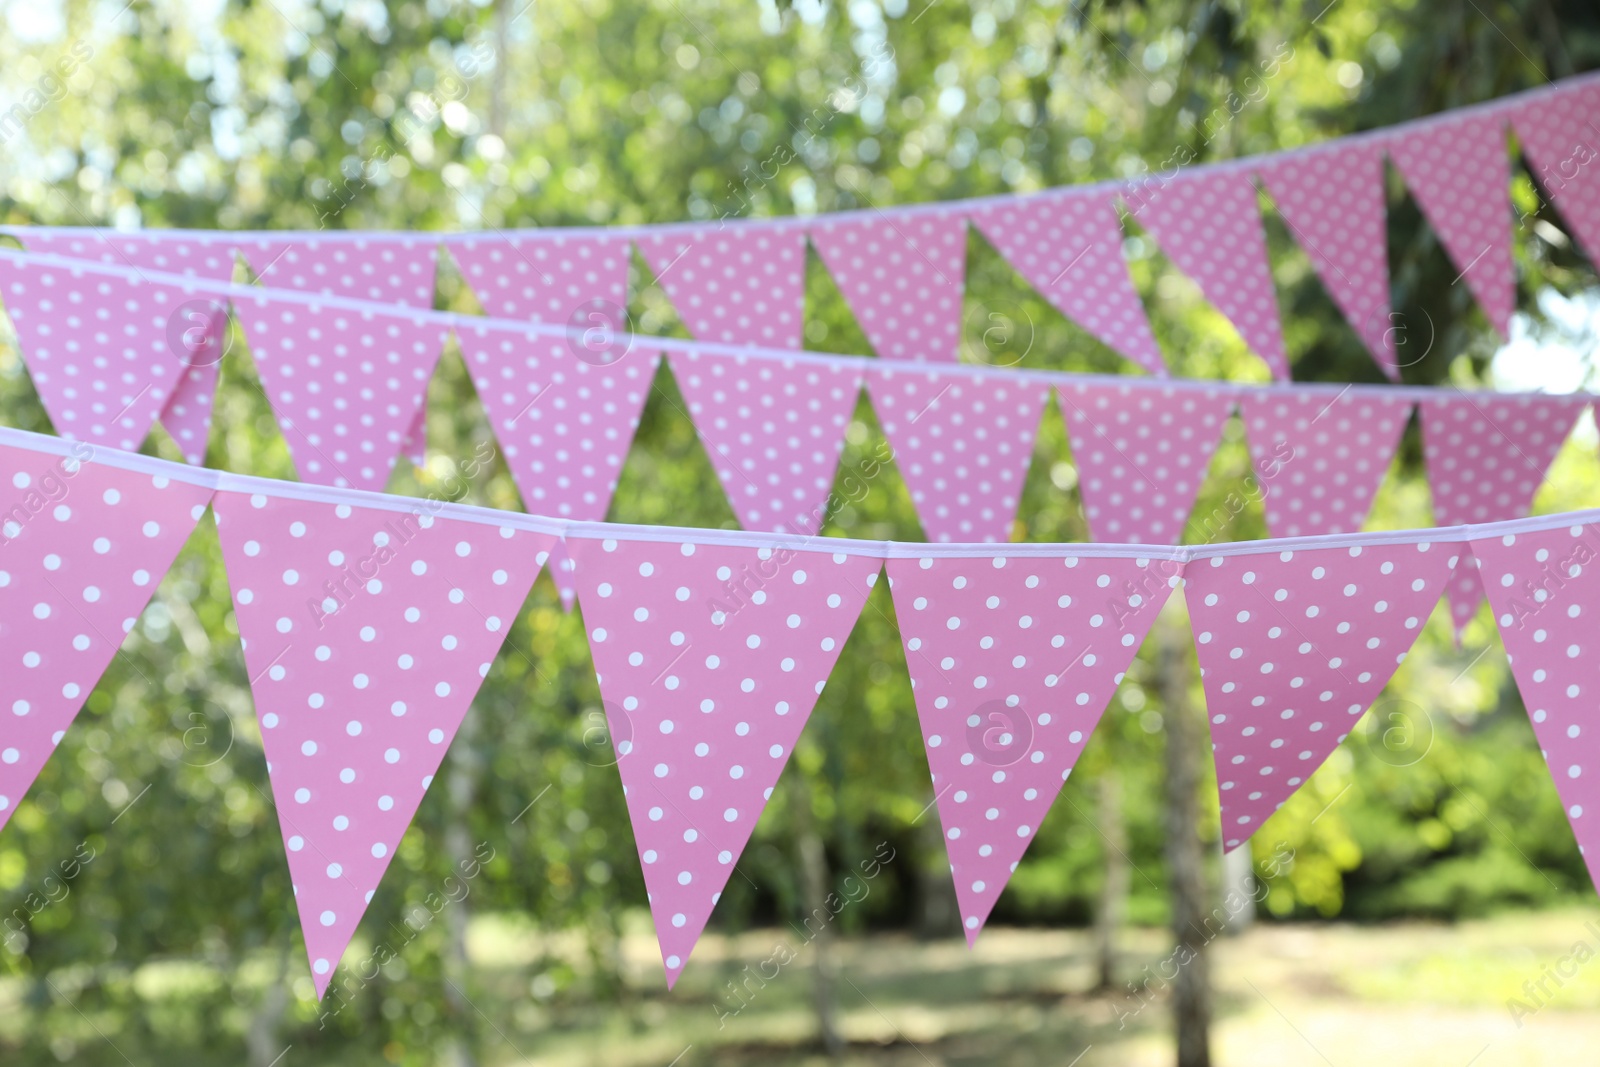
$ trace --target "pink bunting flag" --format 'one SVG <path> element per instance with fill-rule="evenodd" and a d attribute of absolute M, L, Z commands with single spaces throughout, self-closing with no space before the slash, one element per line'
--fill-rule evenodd
<path fill-rule="evenodd" d="M 867 387 L 929 540 L 944 542 L 1007 541 L 1032 454 L 1034 438 L 1050 388 L 1043 383 L 970 375 L 869 370 Z"/>
<path fill-rule="evenodd" d="M 1119 558 L 1023 556 L 889 560 L 887 565 L 966 938 L 972 945 L 1089 738 L 1179 574 L 1176 563 Z"/>
<path fill-rule="evenodd" d="M 1512 254 L 1512 215 L 1509 195 L 1510 169 L 1503 114 L 1482 112 L 1451 115 L 1385 137 L 1386 148 L 1444 249 L 1497 332 L 1506 338 L 1515 304 L 1515 287 Z"/>
<path fill-rule="evenodd" d="M 19 226 L 9 231 L 21 240 L 28 251 L 96 261 L 111 266 L 197 277 L 220 282 L 230 282 L 234 276 L 235 260 L 231 239 L 219 234 L 219 239 L 202 239 L 199 235 L 177 231 L 121 232 L 86 228 L 80 232 L 57 230 L 41 231 Z"/>
<path fill-rule="evenodd" d="M 1257 170 L 1290 232 L 1307 254 L 1330 296 L 1389 379 L 1399 380 L 1399 360 L 1392 327 L 1386 236 L 1386 207 L 1383 147 L 1371 140 L 1356 140 L 1270 158 Z"/>
<path fill-rule="evenodd" d="M 1124 195 L 1137 222 L 1146 229 L 1178 269 L 1193 279 L 1208 300 L 1231 321 L 1250 348 L 1265 361 L 1274 379 L 1287 381 L 1290 376 L 1273 279 L 1270 269 L 1255 187 L 1248 172 L 1237 168 L 1212 168 L 1185 173 L 1160 183 L 1154 190 L 1131 191 Z"/>
<path fill-rule="evenodd" d="M 311 496 L 305 500 L 221 491 L 214 505 L 299 915 L 318 997 L 322 995 L 525 597 L 554 536 L 442 516 L 438 502 L 398 501 L 394 507 L 362 507 Z"/>
<path fill-rule="evenodd" d="M 721 223 L 691 228 L 669 228 L 648 234 L 637 241 L 639 251 L 694 337 L 707 341 L 793 349 L 802 348 L 806 258 L 805 231 L 797 227 L 775 228 L 749 224 L 729 225 Z"/>
<path fill-rule="evenodd" d="M 822 361 L 782 362 L 696 352 L 672 352 L 668 357 L 693 421 L 738 519 L 746 529 L 814 535 L 823 523 L 846 428 L 858 398 L 862 375 L 853 365 Z"/>
<path fill-rule="evenodd" d="M 681 541 L 571 540 L 591 646 L 670 988 L 679 977 L 773 789 L 878 574 L 879 560 L 841 554 L 697 542 Z"/>
<path fill-rule="evenodd" d="M 970 220 L 1004 257 L 1039 292 L 1061 312 L 1110 347 L 1156 376 L 1165 377 L 1168 372 L 1122 253 L 1123 234 L 1112 194 L 1072 192 L 1042 194 L 974 209 Z"/>
<path fill-rule="evenodd" d="M 435 250 L 438 238 L 422 234 L 382 240 L 344 239 L 331 237 L 284 240 L 262 238 L 241 242 L 243 255 L 263 285 L 425 309 L 433 307 L 436 270 Z"/>
<path fill-rule="evenodd" d="M 1600 729 L 1596 728 L 1594 698 L 1600 690 L 1600 656 L 1596 656 L 1594 614 L 1600 607 L 1600 566 L 1593 565 L 1600 548 L 1600 528 L 1592 523 L 1473 540 L 1471 549 L 1478 559 L 1515 680 L 1592 880 L 1600 886 Z"/>
<path fill-rule="evenodd" d="M 22 259 L 0 257 L 0 287 L 34 384 L 59 436 L 135 452 L 175 395 L 183 392 L 182 377 L 193 367 L 213 364 L 220 356 L 220 338 L 215 332 L 219 302 L 186 286 L 98 272 L 38 265 Z"/>
<path fill-rule="evenodd" d="M 534 514 L 577 520 L 604 521 L 656 370 L 659 352 L 603 349 L 598 353 L 571 339 L 534 339 L 515 332 L 476 327 L 458 331 L 462 355 L 527 510 Z M 561 544 L 555 546 L 551 574 L 568 609 L 576 592 Z"/>
<path fill-rule="evenodd" d="M 1562 219 L 1592 263 L 1600 263 L 1600 82 L 1589 81 L 1540 95 L 1511 111 L 1513 126 L 1528 161 L 1545 193 L 1554 201 Z"/>
<path fill-rule="evenodd" d="M 81 441 L 58 454 L 0 445 L 0 665 L 5 707 L 0 724 L 0 828 L 5 825 L 104 672 L 206 508 L 210 490 L 94 461 L 95 448 Z"/>
<path fill-rule="evenodd" d="M 1190 388 L 1135 389 L 1114 384 L 1083 382 L 1058 388 L 1088 523 L 1096 540 L 1117 543 L 1176 544 L 1182 539 L 1190 513 L 1231 409 L 1232 400 L 1214 390 Z"/>
<path fill-rule="evenodd" d="M 956 362 L 961 339 L 966 241 L 965 221 L 954 213 L 901 213 L 816 222 L 810 229 L 811 240 L 878 356 L 891 359 L 940 362 Z"/>
<path fill-rule="evenodd" d="M 1347 391 L 1326 394 L 1300 391 L 1271 394 L 1246 391 L 1239 402 L 1254 467 L 1255 484 L 1262 496 L 1269 532 L 1278 538 L 1358 531 L 1389 468 L 1410 415 L 1411 401 Z"/>
<path fill-rule="evenodd" d="M 595 325 L 615 331 L 624 329 L 629 265 L 628 240 L 624 237 L 564 235 L 542 234 L 461 236 L 447 240 L 447 246 L 489 316 L 568 325 L 585 330 Z M 591 322 L 591 314 L 600 316 L 600 322 Z"/>
<path fill-rule="evenodd" d="M 1212 557 L 1188 564 L 1184 578 L 1210 718 L 1225 848 L 1241 845 L 1314 773 L 1384 687 L 1428 618 L 1457 559 L 1458 545 L 1405 543 L 1305 549 L 1278 553 Z"/>
<path fill-rule="evenodd" d="M 1435 525 L 1444 526 L 1490 522 L 1520 517 L 1529 513 L 1535 493 L 1579 414 L 1593 398 L 1587 395 L 1501 396 L 1489 392 L 1425 398 L 1420 405 L 1425 460 L 1432 494 Z M 1460 564 L 1448 590 L 1457 639 L 1476 613 L 1483 594 L 1479 573 L 1470 551 L 1462 551 Z"/>
<path fill-rule="evenodd" d="M 276 412 L 297 471 L 306 482 L 381 491 L 388 480 L 406 433 L 413 425 L 447 334 L 445 327 L 404 312 L 351 311 L 345 308 L 285 301 L 262 296 L 237 299 L 234 305 L 260 372 L 262 387 Z"/>

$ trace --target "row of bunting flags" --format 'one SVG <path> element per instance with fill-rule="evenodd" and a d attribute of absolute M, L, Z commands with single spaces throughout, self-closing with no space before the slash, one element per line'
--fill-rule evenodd
<path fill-rule="evenodd" d="M 796 219 L 489 234 L 389 234 L 146 232 L 13 228 L 31 250 L 91 257 L 122 265 L 230 281 L 238 250 L 267 286 L 325 292 L 418 308 L 431 307 L 439 243 L 449 250 L 490 316 L 564 324 L 596 300 L 625 305 L 630 246 L 638 249 L 696 339 L 790 350 L 802 348 L 806 242 L 816 249 L 878 356 L 894 359 L 954 363 L 959 353 L 969 223 L 1062 314 L 1152 375 L 1166 375 L 1165 364 L 1123 259 L 1124 218 L 1131 217 L 1229 320 L 1277 379 L 1288 380 L 1289 370 L 1258 201 L 1265 190 L 1334 301 L 1385 374 L 1397 379 L 1400 365 L 1392 322 L 1386 236 L 1385 159 L 1396 168 L 1493 328 L 1505 336 L 1515 307 L 1510 131 L 1537 180 L 1582 249 L 1600 258 L 1600 118 L 1600 78 L 1588 74 L 1526 93 L 1300 149 L 1212 165 L 1193 165 L 1128 181 L 1010 196 Z"/>
<path fill-rule="evenodd" d="M 1600 766 L 1591 768 L 1593 694 L 1600 682 L 1591 613 L 1600 610 L 1600 511 L 1477 526 L 1183 548 L 1044 544 L 928 545 L 660 527 L 607 526 L 220 473 L 21 431 L 0 429 L 0 709 L 0 827 L 16 809 L 208 506 L 217 525 L 301 926 L 318 995 L 325 990 L 529 589 L 559 544 L 569 551 L 669 985 L 679 977 L 879 576 L 890 582 L 964 929 L 975 940 L 1172 589 L 1184 587 L 1206 694 L 1226 848 L 1239 847 L 1315 772 L 1387 684 L 1463 559 L 1476 558 L 1539 742 L 1590 870 L 1600 881 Z"/>
<path fill-rule="evenodd" d="M 249 344 L 301 479 L 322 485 L 380 490 L 418 437 L 429 379 L 452 332 L 528 512 L 579 521 L 603 521 L 661 358 L 665 356 L 738 521 L 746 530 L 816 534 L 828 516 L 847 428 L 863 389 L 876 411 L 929 541 L 1008 541 L 1039 425 L 1053 394 L 1065 419 L 1089 528 L 1098 541 L 1151 544 L 1180 543 L 1225 424 L 1236 410 L 1243 420 L 1269 529 L 1276 537 L 1342 533 L 1360 529 L 1415 408 L 1419 410 L 1437 524 L 1496 522 L 1525 515 L 1552 459 L 1593 396 L 1471 393 L 1452 388 L 1177 382 L 973 366 L 937 368 L 906 361 L 738 348 L 707 342 L 610 335 L 615 357 L 599 361 L 564 327 L 402 308 L 366 301 L 200 280 L 40 253 L 0 252 L 0 291 L 43 405 L 59 435 L 130 451 L 163 419 L 193 463 L 201 463 L 229 305 Z M 1475 567 L 1457 574 L 1450 595 L 1459 628 L 1475 617 L 1482 596 Z M 568 607 L 574 594 L 567 560 L 559 554 L 555 574 Z"/>

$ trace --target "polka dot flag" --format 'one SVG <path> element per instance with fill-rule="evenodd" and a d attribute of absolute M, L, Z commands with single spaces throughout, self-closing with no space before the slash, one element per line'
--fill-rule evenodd
<path fill-rule="evenodd" d="M 964 929 L 969 945 L 974 941 L 1084 747 L 1177 578 L 1178 564 L 1126 558 L 1000 557 L 891 559 L 887 566 Z"/>
<path fill-rule="evenodd" d="M 318 997 L 325 989 L 555 538 L 437 515 L 436 502 L 396 500 L 397 510 L 225 491 L 217 494 L 215 512 L 297 906 Z"/>
<path fill-rule="evenodd" d="M 354 311 L 341 307 L 251 297 L 234 300 L 234 306 L 260 372 L 262 388 L 272 405 L 301 479 L 320 484 L 381 491 L 389 479 L 406 434 L 414 425 L 447 334 L 445 327 L 404 312 Z"/>
<path fill-rule="evenodd" d="M 94 461 L 95 448 L 80 442 L 59 455 L 0 445 L 0 603 L 0 677 L 4 683 L 0 723 L 0 823 L 3 827 L 74 719 L 205 510 L 211 491 Z M 159 700 L 159 688 L 146 695 Z"/>
<path fill-rule="evenodd" d="M 746 529 L 815 534 L 824 522 L 847 424 L 858 400 L 862 377 L 855 366 L 841 363 L 752 361 L 738 356 L 674 352 L 668 357 L 698 433 L 741 525 Z"/>
<path fill-rule="evenodd" d="M 1476 539 L 1472 543 L 1517 685 L 1592 879 L 1600 885 L 1600 725 L 1594 717 L 1595 695 L 1600 692 L 1600 657 L 1596 656 L 1594 616 L 1600 609 L 1600 526 L 1589 524 Z"/>
<path fill-rule="evenodd" d="M 217 338 L 203 332 L 215 326 L 217 302 L 183 285 L 42 265 L 15 258 L 0 258 L 0 289 L 32 380 L 59 436 L 128 451 L 136 451 L 180 389 L 197 351 L 206 353 Z M 202 335 L 196 349 L 187 348 L 184 335 L 195 327 L 195 309 Z"/>
<path fill-rule="evenodd" d="M 1157 188 L 1129 192 L 1125 197 L 1134 216 L 1178 268 L 1196 282 L 1205 297 L 1232 322 L 1251 349 L 1265 361 L 1274 379 L 1288 380 L 1290 375 L 1255 187 L 1248 172 L 1237 168 L 1194 170 L 1160 182 Z"/>
<path fill-rule="evenodd" d="M 1241 846 L 1302 785 L 1346 736 L 1386 684 L 1428 618 L 1457 559 L 1458 545 L 1408 543 L 1303 550 L 1195 560 L 1185 570 L 1185 585 L 1210 717 L 1225 849 Z"/>
<path fill-rule="evenodd" d="M 1466 113 L 1386 136 L 1387 150 L 1444 249 L 1497 332 L 1506 338 L 1515 306 L 1515 285 L 1512 252 L 1512 211 L 1509 197 L 1510 169 L 1504 116 L 1498 113 Z"/>
<path fill-rule="evenodd" d="M 1436 525 L 1443 526 L 1499 521 L 1526 515 L 1550 465 L 1580 413 L 1594 399 L 1586 394 L 1558 396 L 1503 396 L 1461 393 L 1424 399 L 1420 405 L 1424 451 Z M 1479 569 L 1467 550 L 1449 586 L 1450 608 L 1458 636 L 1476 614 L 1483 595 Z"/>
<path fill-rule="evenodd" d="M 941 542 L 980 542 L 1009 540 L 1040 417 L 1050 391 L 1047 385 L 999 376 L 979 377 L 965 375 L 870 370 L 867 387 L 929 540 Z"/>
<path fill-rule="evenodd" d="M 202 466 L 209 434 L 212 407 L 227 330 L 227 312 L 222 300 L 203 298 L 185 307 L 176 337 L 169 336 L 168 347 L 180 363 L 180 376 L 159 417 L 188 462 Z M 25 232 L 26 247 L 29 251 L 95 260 L 116 267 L 197 277 L 227 283 L 234 277 L 235 257 L 230 244 L 224 240 L 205 241 L 167 235 L 126 234 L 91 229 L 83 233 Z"/>
<path fill-rule="evenodd" d="M 1562 220 L 1592 263 L 1600 263 L 1600 94 L 1600 82 L 1590 81 L 1543 94 L 1511 111 L 1513 127 L 1539 185 L 1559 211 Z"/>
<path fill-rule="evenodd" d="M 1361 528 L 1376 493 L 1389 468 L 1410 415 L 1411 401 L 1347 390 L 1339 392 L 1244 393 L 1239 401 L 1252 460 L 1254 484 L 1261 496 L 1270 533 L 1275 537 L 1293 537 L 1356 531 Z"/>
<path fill-rule="evenodd" d="M 806 254 L 804 229 L 793 226 L 778 228 L 749 224 L 716 224 L 693 228 L 674 228 L 646 235 L 636 245 L 692 335 L 701 340 L 795 350 L 802 347 Z"/>
<path fill-rule="evenodd" d="M 1061 312 L 1109 346 L 1153 375 L 1165 377 L 1168 372 L 1122 254 L 1123 234 L 1113 194 L 1073 192 L 1052 192 L 977 208 L 970 215 L 973 224 L 1023 277 Z"/>
<path fill-rule="evenodd" d="M 1194 503 L 1233 404 L 1229 397 L 1209 389 L 1136 389 L 1114 384 L 1083 382 L 1058 388 L 1089 527 L 1096 539 L 1107 543 L 1178 544 L 1182 540 Z"/>
<path fill-rule="evenodd" d="M 878 559 L 825 552 L 697 543 L 689 531 L 665 541 L 571 540 L 590 643 L 669 985 L 676 982 L 751 834 L 880 570 Z"/>
<path fill-rule="evenodd" d="M 1372 141 L 1336 142 L 1326 148 L 1274 157 L 1257 170 L 1292 235 L 1305 251 L 1327 291 L 1388 378 L 1399 379 L 1399 357 L 1392 323 L 1386 238 L 1386 209 L 1383 147 Z"/>
<path fill-rule="evenodd" d="M 811 240 L 878 356 L 896 360 L 956 362 L 961 340 L 967 234 L 965 219 L 954 213 L 925 213 L 890 216 L 877 213 L 871 216 L 818 222 L 810 228 Z"/>

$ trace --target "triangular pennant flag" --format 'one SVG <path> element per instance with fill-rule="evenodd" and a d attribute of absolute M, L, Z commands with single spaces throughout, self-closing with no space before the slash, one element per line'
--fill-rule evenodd
<path fill-rule="evenodd" d="M 435 515 L 423 501 L 415 512 L 221 491 L 215 502 L 216 517 L 299 915 L 317 992 L 320 998 L 521 605 L 554 536 Z"/>
<path fill-rule="evenodd" d="M 694 337 L 708 341 L 794 349 L 802 347 L 803 312 L 805 289 L 805 231 L 798 227 L 779 228 L 716 224 L 690 228 L 673 228 L 649 234 L 637 240 L 638 249 Z"/>
<path fill-rule="evenodd" d="M 458 332 L 463 356 L 527 510 L 532 514 L 583 521 L 603 521 L 653 380 L 659 353 L 653 350 L 627 351 L 612 363 L 592 363 L 578 357 L 565 339 L 532 338 L 510 331 L 471 326 Z"/>
<path fill-rule="evenodd" d="M 668 358 L 694 423 L 737 517 L 744 529 L 812 534 L 822 526 L 847 424 L 857 402 L 862 376 L 854 366 L 823 362 L 781 362 L 695 352 L 673 352 Z"/>
<path fill-rule="evenodd" d="M 298 474 L 306 481 L 378 491 L 386 485 L 406 433 L 415 421 L 448 331 L 442 326 L 405 312 L 352 311 L 344 308 L 275 300 L 263 296 L 236 299 L 235 308 L 261 375 L 262 387 L 276 412 Z"/>
<path fill-rule="evenodd" d="M 236 262 L 230 239 L 207 240 L 177 231 L 127 233 L 96 229 L 79 232 L 57 230 L 42 232 L 23 227 L 8 230 L 22 241 L 27 251 L 91 260 L 111 266 L 198 277 L 221 282 L 231 282 Z"/>
<path fill-rule="evenodd" d="M 1600 184 L 1591 173 L 1600 156 L 1600 82 L 1591 81 L 1559 88 L 1521 105 L 1511 113 L 1512 123 L 1528 161 L 1545 193 L 1553 200 L 1567 226 L 1592 263 L 1600 263 Z"/>
<path fill-rule="evenodd" d="M 1088 522 L 1096 540 L 1117 543 L 1179 544 L 1232 405 L 1231 398 L 1209 389 L 1163 387 L 1159 390 L 1097 383 L 1077 383 L 1058 387 Z"/>
<path fill-rule="evenodd" d="M 4 826 L 82 706 L 204 512 L 211 490 L 92 461 L 93 447 L 80 443 L 60 456 L 0 445 L 0 483 L 8 494 L 0 517 L 0 692 L 0 827 Z"/>
<path fill-rule="evenodd" d="M 1050 387 L 1045 383 L 948 373 L 868 371 L 868 389 L 928 539 L 941 542 L 1007 541 L 1033 450 L 1033 442 Z"/>
<path fill-rule="evenodd" d="M 974 942 L 1000 894 L 1050 808 L 1177 577 L 1177 565 L 1133 558 L 1023 557 L 891 559 L 887 565 L 966 938 Z"/>
<path fill-rule="evenodd" d="M 1536 491 L 1579 414 L 1593 398 L 1586 395 L 1503 396 L 1490 393 L 1461 394 L 1428 398 L 1420 403 L 1424 456 L 1432 495 L 1435 525 L 1444 526 L 1490 522 L 1521 517 L 1529 512 Z M 1449 587 L 1450 608 L 1457 636 L 1474 617 L 1483 593 L 1478 571 L 1469 550 L 1462 550 L 1461 563 Z"/>
<path fill-rule="evenodd" d="M 878 356 L 901 360 L 953 362 L 958 358 L 963 307 L 966 236 L 965 220 L 953 213 L 877 214 L 872 216 L 815 223 L 809 232 L 813 243 Z"/>
<path fill-rule="evenodd" d="M 762 811 L 877 577 L 880 562 L 872 558 L 788 548 L 760 549 L 729 544 L 695 543 L 687 530 L 683 542 L 570 541 L 595 663 L 617 757 L 669 986 L 676 981 Z"/>
<path fill-rule="evenodd" d="M 628 241 L 625 237 L 540 235 L 457 237 L 446 244 L 488 316 L 570 325 L 585 330 L 596 324 L 613 332 L 623 331 L 629 267 Z M 603 321 L 592 323 L 589 314 L 598 314 Z"/>
<path fill-rule="evenodd" d="M 1430 615 L 1456 559 L 1456 544 L 1401 544 L 1340 547 L 1215 557 L 1189 563 L 1184 578 L 1211 723 L 1225 849 L 1245 842 L 1325 760 L 1387 683 Z"/>
<path fill-rule="evenodd" d="M 1349 141 L 1314 150 L 1272 157 L 1257 170 L 1288 228 L 1307 255 L 1333 300 L 1389 379 L 1399 378 L 1398 356 L 1392 330 L 1386 234 L 1386 208 L 1383 147 L 1373 141 Z"/>
<path fill-rule="evenodd" d="M 179 378 L 167 399 L 160 419 L 190 464 L 202 465 L 210 426 L 212 406 L 227 329 L 226 301 L 211 297 L 186 307 L 173 321 L 178 324 L 169 334 L 169 346 L 180 360 Z M 205 241 L 176 234 L 125 234 L 96 230 L 83 233 L 41 232 L 19 231 L 29 251 L 91 259 L 116 267 L 186 275 L 229 283 L 233 277 L 236 259 L 230 247 L 221 241 Z"/>
<path fill-rule="evenodd" d="M 970 220 L 1020 274 L 1057 309 L 1113 349 L 1155 375 L 1165 377 L 1168 371 L 1123 256 L 1123 236 L 1113 194 L 1072 192 L 1066 194 L 1050 193 L 974 209 Z"/>
<path fill-rule="evenodd" d="M 1509 197 L 1510 167 L 1503 115 L 1496 112 L 1451 116 L 1407 129 L 1384 139 L 1388 152 L 1444 249 L 1497 332 L 1506 338 L 1515 304 L 1515 286 L 1512 253 L 1512 211 Z"/>
<path fill-rule="evenodd" d="M 218 302 L 183 285 L 147 281 L 143 278 L 33 264 L 23 259 L 0 257 L 0 294 L 16 328 L 20 347 L 42 402 L 59 436 L 136 452 L 180 386 L 180 378 L 194 366 L 202 366 L 187 342 L 195 317 L 210 322 Z"/>
<path fill-rule="evenodd" d="M 427 309 L 433 306 L 436 269 L 436 238 L 417 235 L 382 240 L 318 238 L 288 240 L 264 239 L 243 242 L 242 253 L 262 285 Z"/>
<path fill-rule="evenodd" d="M 1596 656 L 1594 615 L 1600 610 L 1600 526 L 1591 523 L 1473 540 L 1472 549 L 1478 559 L 1514 677 L 1592 880 L 1600 886 L 1600 733 L 1595 720 L 1595 695 L 1600 692 L 1600 656 Z"/>
<path fill-rule="evenodd" d="M 1368 393 L 1356 394 L 1348 390 L 1326 394 L 1298 391 L 1270 394 L 1245 390 L 1239 404 L 1271 537 L 1292 537 L 1347 532 L 1360 530 L 1379 486 L 1388 471 L 1411 411 L 1411 401 Z"/>
<path fill-rule="evenodd" d="M 1146 229 L 1178 269 L 1194 280 L 1208 301 L 1229 319 L 1252 350 L 1265 361 L 1274 379 L 1287 380 L 1290 376 L 1273 279 L 1270 271 L 1256 188 L 1246 170 L 1228 168 L 1191 171 L 1168 180 L 1152 191 L 1130 191 L 1125 197 L 1137 222 Z"/>

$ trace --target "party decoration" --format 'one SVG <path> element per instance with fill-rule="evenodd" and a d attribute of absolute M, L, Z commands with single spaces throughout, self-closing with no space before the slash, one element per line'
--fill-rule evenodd
<path fill-rule="evenodd" d="M 1564 222 L 1592 263 L 1600 262 L 1600 177 L 1595 163 L 1600 162 L 1600 83 L 1584 82 L 1534 97 L 1511 111 L 1512 125 L 1540 185 L 1556 206 Z"/>
<path fill-rule="evenodd" d="M 1384 155 L 1382 146 L 1370 141 L 1338 142 L 1326 147 L 1271 159 L 1257 171 L 1291 233 L 1306 253 L 1331 297 L 1389 379 L 1399 379 L 1399 358 L 1392 321 L 1386 243 L 1386 207 L 1384 183 Z"/>
<path fill-rule="evenodd" d="M 315 987 L 320 998 L 532 583 L 554 536 L 448 517 L 439 503 L 398 500 L 384 507 L 226 491 L 216 494 L 215 511 L 280 824 Z"/>
<path fill-rule="evenodd" d="M 930 541 L 1007 541 L 1032 453 L 1034 437 L 1048 393 L 1048 385 L 1019 379 L 973 377 L 965 374 L 904 371 L 870 372 L 867 377 L 869 393 Z"/>
<path fill-rule="evenodd" d="M 1317 769 L 1382 689 L 1415 640 L 1457 561 L 1455 546 L 1410 542 L 1397 544 L 1373 543 L 1199 559 L 1185 568 L 1186 591 L 1210 715 L 1225 848 L 1239 847 Z"/>
<path fill-rule="evenodd" d="M 1501 114 L 1479 112 L 1448 116 L 1445 120 L 1425 126 L 1415 126 L 1386 138 L 1385 146 L 1437 237 L 1498 334 L 1506 338 L 1515 304 L 1515 288 L 1511 249 L 1512 233 L 1509 193 L 1510 176 L 1504 120 Z"/>
<path fill-rule="evenodd" d="M 1088 522 L 1097 539 L 1127 543 L 1175 544 L 1179 542 L 1232 404 L 1228 397 L 1213 390 L 1166 386 L 1139 390 L 1116 384 L 1082 382 L 1058 388 Z"/>
<path fill-rule="evenodd" d="M 847 423 L 856 405 L 862 378 L 852 367 L 808 362 L 753 362 L 744 357 L 689 353 L 670 356 L 670 364 L 708 454 L 739 521 L 746 528 L 813 535 L 822 526 Z"/>
<path fill-rule="evenodd" d="M 1435 523 L 1441 526 L 1513 519 L 1527 513 L 1546 471 L 1581 411 L 1593 399 L 1588 396 L 1503 396 L 1461 393 L 1425 398 L 1420 405 L 1425 460 L 1433 497 Z M 1457 637 L 1476 614 L 1483 592 L 1478 569 L 1467 550 L 1450 585 L 1449 600 Z"/>
<path fill-rule="evenodd" d="M 1240 407 L 1269 529 L 1274 536 L 1290 537 L 1358 531 L 1394 456 L 1410 414 L 1411 403 L 1381 394 L 1356 394 L 1347 390 L 1319 395 L 1309 391 L 1282 396 L 1242 395 Z"/>
<path fill-rule="evenodd" d="M 675 984 L 772 791 L 876 578 L 881 564 L 877 558 L 785 547 L 758 548 L 716 541 L 704 531 L 664 532 L 671 540 L 570 539 L 591 645 L 669 985 Z"/>
<path fill-rule="evenodd" d="M 723 223 L 658 231 L 639 239 L 637 247 L 693 336 L 710 341 L 794 349 L 801 349 L 805 286 L 805 231 L 799 228 L 740 227 Z"/>
<path fill-rule="evenodd" d="M 870 216 L 820 221 L 811 227 L 809 236 L 876 352 L 881 357 L 916 361 L 955 362 L 960 342 L 966 247 L 966 225 L 960 216 L 931 213 L 897 219 L 875 213 Z"/>
<path fill-rule="evenodd" d="M 628 273 L 628 242 L 624 237 L 567 235 L 551 232 L 528 235 L 453 235 L 445 243 L 488 315 L 616 332 L 624 329 Z"/>
<path fill-rule="evenodd" d="M 1163 181 L 1153 189 L 1141 186 L 1138 194 L 1126 194 L 1131 212 L 1178 268 L 1195 281 L 1206 298 L 1231 321 L 1250 348 L 1266 362 L 1274 379 L 1287 380 L 1290 376 L 1255 187 L 1246 171 L 1219 169 L 1191 171 Z"/>
<path fill-rule="evenodd" d="M 57 441 L 49 452 L 0 443 L 0 605 L 0 827 L 4 826 L 77 714 L 205 510 L 210 490 L 96 460 L 97 448 L 83 442 L 67 445 Z M 156 685 L 150 696 L 158 699 L 163 691 Z"/>
<path fill-rule="evenodd" d="M 1061 312 L 1115 350 L 1154 375 L 1164 377 L 1168 372 L 1122 254 L 1123 233 L 1112 193 L 1049 193 L 975 208 L 970 220 L 1020 274 Z"/>
<path fill-rule="evenodd" d="M 1600 777 L 1599 730 L 1594 717 L 1594 694 L 1600 691 L 1600 657 L 1596 657 L 1594 617 L 1600 610 L 1600 568 L 1594 564 L 1600 549 L 1600 526 L 1591 518 L 1568 526 L 1474 538 L 1472 544 L 1519 691 L 1592 879 L 1600 885 Z"/>
<path fill-rule="evenodd" d="M 422 235 L 408 235 L 400 240 L 374 241 L 366 238 L 344 239 L 332 237 L 305 239 L 258 238 L 242 242 L 242 254 L 264 286 L 351 297 L 383 304 L 398 304 L 423 310 L 432 307 L 436 267 L 435 254 L 436 240 Z"/>
<path fill-rule="evenodd" d="M 398 311 L 359 311 L 319 303 L 289 304 L 256 297 L 237 300 L 234 305 L 260 371 L 263 388 L 277 414 L 298 473 L 309 482 L 378 490 L 387 482 L 406 432 L 412 427 L 448 331 L 425 317 Z"/>
<path fill-rule="evenodd" d="M 1081 752 L 1179 573 L 1175 562 L 1053 554 L 1017 557 L 891 558 L 887 565 L 966 938 L 972 944 Z"/>
<path fill-rule="evenodd" d="M 235 270 L 234 237 L 224 232 L 173 230 L 123 232 L 90 228 L 52 229 L 13 227 L 6 230 L 23 241 L 28 251 L 96 261 L 113 266 L 211 279 L 222 282 L 232 281 Z"/>

